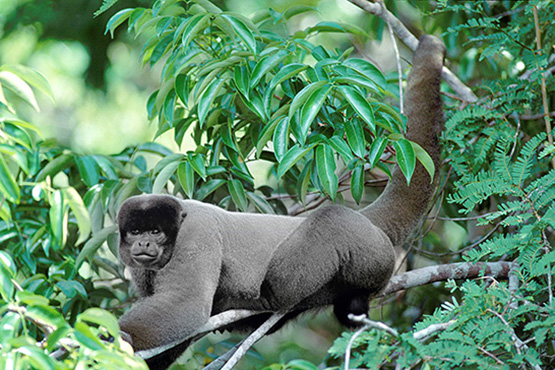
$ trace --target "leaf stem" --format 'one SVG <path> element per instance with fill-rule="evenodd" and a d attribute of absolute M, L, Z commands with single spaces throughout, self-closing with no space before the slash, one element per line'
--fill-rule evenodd
<path fill-rule="evenodd" d="M 545 126 L 548 137 L 548 143 L 553 146 L 553 137 L 551 133 L 551 123 L 546 86 L 546 80 L 545 76 L 543 72 L 544 68 L 540 66 L 539 67 L 542 72 L 541 83 L 542 105 L 543 107 Z M 541 55 L 542 53 L 541 36 L 541 32 L 539 24 L 539 19 L 538 10 L 536 5 L 533 6 L 534 23 L 535 27 L 536 39 L 537 53 Z M 555 168 L 555 158 L 552 158 L 552 167 Z"/>

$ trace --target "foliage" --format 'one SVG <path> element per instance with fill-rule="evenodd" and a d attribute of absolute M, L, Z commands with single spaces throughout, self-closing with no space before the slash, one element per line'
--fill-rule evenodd
<path fill-rule="evenodd" d="M 455 211 L 476 216 L 487 232 L 478 241 L 460 249 L 460 257 L 468 261 L 496 261 L 501 259 L 514 261 L 517 266 L 513 272 L 519 281 L 518 287 L 511 288 L 505 282 L 483 281 L 450 282 L 447 286 L 460 300 L 453 298 L 415 324 L 412 332 L 404 333 L 398 338 L 374 332 L 362 336 L 354 343 L 360 350 L 354 357 L 355 366 L 384 367 L 396 363 L 403 368 L 418 366 L 423 369 L 484 368 L 494 369 L 527 368 L 551 368 L 553 364 L 552 327 L 553 306 L 552 267 L 555 260 L 552 245 L 555 170 L 550 169 L 553 147 L 546 139 L 551 132 L 543 132 L 543 114 L 531 119 L 526 117 L 542 112 L 542 77 L 549 95 L 555 88 L 552 76 L 546 80 L 541 71 L 548 68 L 553 44 L 553 3 L 545 1 L 505 2 L 502 9 L 492 9 L 487 2 L 467 2 L 463 4 L 444 2 L 437 12 L 458 12 L 466 20 L 448 29 L 447 33 L 456 37 L 457 43 L 475 46 L 479 52 L 473 55 L 496 73 L 484 85 L 484 94 L 477 103 L 451 112 L 444 133 L 444 141 L 448 154 L 447 159 L 455 176 L 448 201 L 461 208 L 444 207 L 448 215 Z M 450 322 L 448 329 L 434 333 L 431 339 L 415 340 L 413 333 L 434 324 Z M 543 49 L 538 50 L 534 22 L 534 6 L 538 9 Z M 348 336 L 338 341 L 330 352 L 336 356 L 343 356 Z M 473 222 L 474 216 L 457 222 Z M 476 70 L 465 73 L 470 77 Z"/>
<path fill-rule="evenodd" d="M 175 153 L 154 141 L 131 147 L 115 155 L 79 154 L 41 137 L 38 128 L 20 118 L 19 108 L 22 103 L 39 110 L 37 93 L 54 96 L 46 80 L 34 70 L 20 66 L 0 66 L 0 367 L 58 369 L 88 367 L 108 369 L 145 368 L 120 340 L 114 315 L 99 308 L 115 307 L 116 317 L 130 301 L 131 292 L 117 257 L 117 235 L 113 220 L 120 203 L 132 194 L 167 192 L 216 204 L 232 210 L 287 214 L 294 208 L 283 199 L 298 200 L 308 210 L 326 198 L 341 202 L 346 190 L 357 203 L 362 201 L 363 189 L 372 167 L 388 172 L 386 164 L 394 153 L 409 180 L 417 159 L 430 168 L 429 158 L 402 136 L 405 122 L 397 110 L 382 101 L 396 101 L 395 88 L 371 62 L 351 56 L 354 50 L 327 50 L 313 41 L 316 35 L 342 32 L 366 41 L 368 34 L 353 24 L 327 21 L 289 32 L 290 23 L 315 11 L 313 7 L 298 5 L 282 10 L 270 9 L 247 18 L 205 0 L 155 1 L 152 7 L 119 10 L 106 24 L 107 34 L 127 26 L 142 44 L 141 61 L 161 73 L 160 86 L 146 102 L 148 114 L 157 127 L 156 137 L 169 133 L 184 151 Z M 408 264 L 460 261 L 514 261 L 518 286 L 486 278 L 412 290 L 383 308 L 385 321 L 403 333 L 396 337 L 376 329 L 362 333 L 354 342 L 351 366 L 362 368 L 518 368 L 553 368 L 553 290 L 552 283 L 555 174 L 550 161 L 554 149 L 544 125 L 542 98 L 555 90 L 552 74 L 541 74 L 548 69 L 553 71 L 554 5 L 548 1 L 452 2 L 444 0 L 434 10 L 425 2 L 415 2 L 421 11 L 435 10 L 421 21 L 425 31 L 443 30 L 452 69 L 469 84 L 478 84 L 479 102 L 467 105 L 447 96 L 448 116 L 443 137 L 446 159 L 436 209 L 443 219 L 427 221 L 408 248 Z M 267 369 L 312 369 L 340 365 L 352 333 L 343 333 L 322 365 L 316 366 L 305 360 L 287 358 Z M 253 165 L 262 161 L 271 164 L 268 182 L 256 186 Z M 463 241 L 451 242 L 446 227 L 465 228 Z M 438 324 L 449 326 L 421 338 L 414 334 Z M 376 27 L 371 30 L 379 36 L 384 24 L 367 15 Z M 211 356 L 213 348 L 201 347 L 201 363 Z M 117 5 L 117 1 L 105 0 L 99 13 Z M 392 12 L 402 12 L 401 6 L 385 1 Z M 534 21 L 534 6 L 538 9 L 538 28 Z M 539 29 L 542 48 L 536 44 Z"/>
<path fill-rule="evenodd" d="M 112 17 L 106 26 L 109 33 L 126 21 L 129 29 L 148 39 L 142 51 L 143 63 L 152 66 L 162 64 L 161 87 L 152 94 L 148 102 L 149 117 L 158 119 L 158 136 L 173 128 L 176 143 L 181 145 L 187 132 L 191 132 L 196 149 L 157 164 L 152 192 L 156 193 L 173 181 L 173 192 L 191 198 L 217 203 L 224 206 L 246 211 L 250 205 L 262 212 L 280 212 L 284 206 L 264 200 L 266 189 L 255 189 L 249 164 L 260 159 L 272 162 L 275 175 L 283 180 L 287 192 L 296 193 L 303 202 L 308 191 L 315 189 L 333 200 L 349 177 L 348 172 L 362 173 L 365 164 L 384 168 L 379 160 L 390 141 L 407 160 L 398 162 L 409 180 L 414 168 L 416 157 L 429 164 L 429 157 L 402 138 L 403 122 L 397 111 L 379 101 L 388 88 L 385 78 L 377 68 L 363 59 L 347 58 L 352 51 L 329 51 L 308 41 L 312 35 L 324 32 L 363 32 L 349 25 L 331 22 L 320 23 L 289 36 L 284 25 L 293 16 L 315 10 L 311 7 L 297 6 L 282 12 L 272 10 L 255 15 L 252 19 L 231 12 L 227 12 L 206 1 L 189 1 L 184 8 L 176 1 L 159 1 L 151 8 L 124 9 Z M 352 195 L 360 202 L 364 176 L 355 176 L 351 185 Z M 336 168 L 334 153 L 340 153 L 340 168 Z M 221 186 L 223 191 L 213 194 Z"/>

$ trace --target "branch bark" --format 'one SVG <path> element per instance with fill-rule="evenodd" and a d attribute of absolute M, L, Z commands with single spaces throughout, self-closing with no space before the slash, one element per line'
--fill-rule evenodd
<path fill-rule="evenodd" d="M 419 41 L 406 27 L 403 23 L 384 7 L 377 3 L 370 2 L 367 0 L 347 0 L 351 3 L 357 6 L 367 12 L 375 15 L 383 19 L 386 23 L 390 24 L 397 37 L 411 50 L 415 51 L 418 45 Z M 463 83 L 460 79 L 447 68 L 443 66 L 442 77 L 451 88 L 465 101 L 472 103 L 476 102 L 478 99 L 476 95 L 472 92 L 470 88 Z"/>

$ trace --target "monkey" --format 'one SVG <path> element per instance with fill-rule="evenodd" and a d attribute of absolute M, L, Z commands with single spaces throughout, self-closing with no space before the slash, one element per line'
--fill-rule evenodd
<path fill-rule="evenodd" d="M 185 200 L 169 195 L 140 195 L 131 197 L 122 204 L 117 216 L 120 237 L 119 252 L 121 262 L 129 268 L 140 299 L 119 320 L 121 331 L 129 336 L 134 350 L 149 349 L 177 341 L 198 329 L 213 315 L 232 309 L 245 309 L 270 312 L 287 311 L 289 319 L 306 310 L 332 305 L 339 322 L 347 326 L 356 325 L 347 316 L 352 313 L 356 315 L 368 313 L 370 299 L 380 293 L 387 285 L 395 264 L 395 247 L 402 245 L 428 210 L 436 181 L 418 162 L 409 185 L 399 167 L 395 167 L 384 191 L 372 204 L 358 211 L 338 205 L 322 207 L 305 217 L 298 217 L 232 212 L 194 200 Z M 406 138 L 421 145 L 429 154 L 438 169 L 440 157 L 439 135 L 443 127 L 443 111 L 439 85 L 445 50 L 443 43 L 433 36 L 425 35 L 420 40 L 408 79 L 405 110 L 408 119 Z M 188 347 L 186 342 L 146 363 L 152 369 L 165 369 Z M 243 322 L 236 326 L 258 324 L 267 314 Z"/>

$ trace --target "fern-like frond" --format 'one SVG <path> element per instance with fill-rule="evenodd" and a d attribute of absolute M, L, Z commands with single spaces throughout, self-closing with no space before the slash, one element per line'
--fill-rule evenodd
<path fill-rule="evenodd" d="M 532 166 L 537 163 L 537 155 L 536 150 L 542 142 L 546 137 L 546 133 L 542 133 L 532 138 L 527 142 L 526 142 L 519 155 L 512 169 L 512 176 L 515 181 L 515 185 L 523 186 L 524 181 L 528 178 L 531 172 Z"/>

